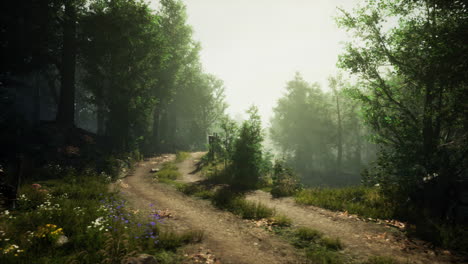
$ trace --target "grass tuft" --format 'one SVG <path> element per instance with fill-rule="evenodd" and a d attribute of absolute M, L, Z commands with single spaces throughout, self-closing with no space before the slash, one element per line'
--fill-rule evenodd
<path fill-rule="evenodd" d="M 155 174 L 155 177 L 159 180 L 174 180 L 178 179 L 181 175 L 182 174 L 178 171 L 177 167 L 174 162 L 168 162 L 163 164 L 161 170 Z"/>
<path fill-rule="evenodd" d="M 282 214 L 280 214 L 272 217 L 272 219 L 274 223 L 274 225 L 281 227 L 288 227 L 292 225 L 292 219 Z"/>
<path fill-rule="evenodd" d="M 191 153 L 187 152 L 180 151 L 176 153 L 176 157 L 175 161 L 178 163 L 183 161 L 189 158 Z"/>
<path fill-rule="evenodd" d="M 172 231 L 164 231 L 160 232 L 159 236 L 158 247 L 159 248 L 166 250 L 174 251 L 178 248 L 186 244 L 194 243 L 198 243 L 202 241 L 204 236 L 204 232 L 199 230 L 192 230 L 180 233 Z"/>
<path fill-rule="evenodd" d="M 244 198 L 242 194 L 232 191 L 228 189 L 220 189 L 213 195 L 212 202 L 215 206 L 221 209 L 227 210 L 246 219 L 257 219 L 268 218 L 272 217 L 276 213 L 273 209 L 266 206 L 258 202 L 249 201 Z"/>
<path fill-rule="evenodd" d="M 399 264 L 399 262 L 393 258 L 384 256 L 375 256 L 370 258 L 363 264 Z"/>

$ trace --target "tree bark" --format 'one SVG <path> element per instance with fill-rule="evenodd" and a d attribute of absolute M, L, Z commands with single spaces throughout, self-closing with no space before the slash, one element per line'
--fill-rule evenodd
<path fill-rule="evenodd" d="M 62 55 L 61 88 L 58 108 L 56 120 L 58 123 L 69 126 L 74 126 L 75 100 L 75 78 L 76 56 L 76 10 L 73 1 L 66 1 L 65 6 L 65 15 L 63 25 L 63 42 Z"/>

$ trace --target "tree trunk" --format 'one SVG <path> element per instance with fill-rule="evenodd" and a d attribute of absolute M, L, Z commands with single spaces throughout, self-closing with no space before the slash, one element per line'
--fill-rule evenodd
<path fill-rule="evenodd" d="M 340 108 L 338 92 L 335 89 L 335 94 L 337 111 L 338 127 L 338 131 L 337 154 L 337 162 L 336 160 L 337 166 L 337 172 L 341 173 L 342 161 L 343 150 L 342 135 L 342 122 Z"/>
<path fill-rule="evenodd" d="M 65 1 L 65 15 L 63 25 L 63 37 L 62 60 L 61 83 L 60 97 L 56 119 L 58 123 L 69 126 L 74 126 L 75 98 L 75 78 L 76 56 L 76 10 L 72 1 Z"/>
<path fill-rule="evenodd" d="M 156 151 L 154 152 L 160 151 L 160 109 L 159 105 L 157 105 L 154 110 L 153 113 L 153 122 L 152 139 L 153 147 L 151 151 Z"/>
<path fill-rule="evenodd" d="M 96 98 L 97 110 L 97 117 L 96 115 L 97 121 L 97 134 L 100 135 L 105 135 L 105 116 L 104 95 L 104 90 L 108 90 L 109 85 L 109 81 L 107 80 L 108 79 L 104 80 L 103 85 L 99 85 L 97 88 Z"/>

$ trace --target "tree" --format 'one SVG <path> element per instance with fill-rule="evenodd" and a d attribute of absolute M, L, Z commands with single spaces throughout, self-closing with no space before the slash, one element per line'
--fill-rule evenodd
<path fill-rule="evenodd" d="M 74 126 L 75 120 L 74 121 L 75 113 L 75 75 L 76 67 L 77 45 L 77 1 L 65 1 L 64 6 L 65 9 L 62 23 L 63 33 L 61 63 L 60 71 L 61 79 L 61 86 L 56 121 L 61 124 L 69 126 Z"/>
<path fill-rule="evenodd" d="M 261 175 L 262 155 L 262 143 L 263 139 L 260 116 L 259 116 L 257 107 L 253 106 L 248 109 L 249 119 L 243 122 L 239 132 L 239 138 L 236 140 L 234 152 L 232 158 L 232 167 L 234 175 L 234 184 L 242 188 L 254 188 L 258 183 Z"/>
<path fill-rule="evenodd" d="M 335 98 L 336 105 L 337 121 L 337 157 L 336 162 L 337 172 L 341 172 L 342 167 L 343 145 L 343 137 L 342 118 L 342 114 L 340 110 L 340 94 L 338 89 L 340 89 L 342 85 L 342 82 L 341 75 L 338 75 L 336 78 L 332 77 L 329 78 L 329 85 L 332 90 L 333 94 Z"/>
<path fill-rule="evenodd" d="M 382 1 L 367 1 L 366 5 L 352 13 L 344 11 L 338 21 L 340 25 L 355 35 L 355 39 L 360 41 L 347 44 L 346 53 L 340 57 L 340 66 L 359 76 L 361 89 L 355 89 L 352 94 L 363 103 L 364 116 L 367 124 L 374 130 L 374 140 L 382 146 L 379 162 L 374 171 L 374 176 L 393 196 L 403 202 L 410 201 L 419 208 L 432 211 L 432 215 L 442 216 L 448 205 L 449 193 L 456 181 L 461 180 L 467 169 L 468 107 L 467 64 L 468 48 L 461 32 L 466 32 L 468 23 L 468 10 L 463 1 L 418 0 L 414 1 L 404 0 Z M 396 18 L 398 23 L 390 26 L 386 22 L 386 18 Z M 428 175 L 439 175 L 430 183 L 426 181 Z"/>
<path fill-rule="evenodd" d="M 161 67 L 160 63 L 165 57 L 162 36 L 157 16 L 153 15 L 147 4 L 137 1 L 114 0 L 110 1 L 96 1 L 90 6 L 87 17 L 83 22 L 83 50 L 84 58 L 83 62 L 87 70 L 86 82 L 88 87 L 93 94 L 95 104 L 98 106 L 98 120 L 99 126 L 103 126 L 103 115 L 106 114 L 106 134 L 110 139 L 112 148 L 117 151 L 128 151 L 139 149 L 144 139 L 150 132 L 150 126 L 151 112 L 156 102 L 152 89 L 156 85 L 158 76 L 154 73 Z"/>

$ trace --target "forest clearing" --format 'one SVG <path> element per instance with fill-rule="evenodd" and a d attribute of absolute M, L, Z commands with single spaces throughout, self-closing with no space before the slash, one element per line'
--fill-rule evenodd
<path fill-rule="evenodd" d="M 192 0 L 21 0 L 0 2 L 0 264 L 60 264 L 249 263 L 384 264 L 468 263 L 468 44 L 468 4 L 462 0 Z"/>

